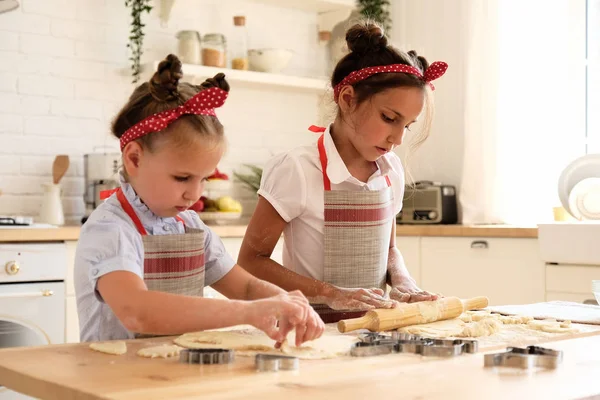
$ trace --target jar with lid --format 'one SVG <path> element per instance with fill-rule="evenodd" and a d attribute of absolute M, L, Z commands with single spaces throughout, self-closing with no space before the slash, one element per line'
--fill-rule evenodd
<path fill-rule="evenodd" d="M 226 66 L 226 40 L 224 34 L 215 33 L 212 33 L 204 35 L 202 45 L 202 63 L 206 66 L 220 67 L 222 68 Z"/>
<path fill-rule="evenodd" d="M 231 63 L 232 69 L 244 70 L 248 70 L 248 41 L 247 32 L 245 24 L 245 16 L 234 16 L 234 28 L 230 39 Z"/>
<path fill-rule="evenodd" d="M 179 32 L 175 35 L 178 40 L 178 48 L 177 53 L 182 63 L 195 64 L 201 64 L 201 41 L 199 32 L 191 30 L 184 30 Z"/>

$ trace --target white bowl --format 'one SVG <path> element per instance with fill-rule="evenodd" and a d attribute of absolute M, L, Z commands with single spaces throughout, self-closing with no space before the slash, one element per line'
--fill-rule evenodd
<path fill-rule="evenodd" d="M 249 64 L 250 69 L 254 71 L 274 73 L 280 73 L 289 63 L 294 53 L 293 51 L 286 49 L 279 49 L 265 48 L 263 49 L 254 49 L 248 50 Z"/>
<path fill-rule="evenodd" d="M 217 211 L 215 212 L 199 212 L 198 215 L 202 221 L 208 224 L 212 223 L 217 225 L 221 225 L 229 223 L 240 218 L 241 218 L 242 212 L 223 212 Z"/>

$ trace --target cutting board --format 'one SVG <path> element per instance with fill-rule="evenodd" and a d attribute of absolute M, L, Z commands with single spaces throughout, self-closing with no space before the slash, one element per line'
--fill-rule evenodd
<path fill-rule="evenodd" d="M 600 346 L 600 335 L 587 338 L 557 342 L 548 346 L 565 350 L 564 366 L 554 371 L 537 374 L 529 372 L 511 371 L 500 373 L 495 369 L 483 368 L 483 355 L 466 355 L 449 359 L 411 355 L 399 355 L 321 360 L 302 360 L 299 371 L 271 373 L 256 373 L 253 358 L 237 357 L 235 363 L 230 365 L 202 366 L 180 364 L 176 359 L 144 359 L 135 354 L 141 347 L 172 342 L 170 338 L 128 340 L 128 353 L 122 356 L 113 356 L 90 351 L 87 344 L 72 344 L 22 348 L 9 348 L 0 350 L 0 381 L 8 387 L 42 399 L 113 400 L 170 400 L 259 398 L 265 400 L 327 399 L 384 398 L 401 389 L 402 398 L 438 399 L 459 398 L 463 400 L 504 400 L 519 392 L 519 398 L 535 399 L 578 398 L 600 393 L 596 378 L 600 373 L 600 354 L 588 350 Z M 600 327 L 588 326 L 599 334 Z"/>
<path fill-rule="evenodd" d="M 543 319 L 552 318 L 560 321 L 565 320 L 569 320 L 575 323 L 589 324 L 596 325 L 600 325 L 600 306 L 590 305 L 572 302 L 556 301 L 537 303 L 521 305 L 491 306 L 486 309 L 491 311 L 506 315 L 517 315 L 530 316 L 536 319 Z"/>

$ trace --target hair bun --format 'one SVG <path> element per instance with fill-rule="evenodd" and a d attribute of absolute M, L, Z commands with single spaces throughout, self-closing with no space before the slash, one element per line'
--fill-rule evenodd
<path fill-rule="evenodd" d="M 425 57 L 421 56 L 418 55 L 416 51 L 412 50 L 407 53 L 410 56 L 414 63 L 416 67 L 420 69 L 424 74 L 425 70 L 429 67 L 429 62 L 427 61 Z"/>
<path fill-rule="evenodd" d="M 225 78 L 225 73 L 218 73 L 212 78 L 207 79 L 199 86 L 201 90 L 208 89 L 212 87 L 216 87 L 221 89 L 229 93 L 230 87 L 228 83 Z"/>
<path fill-rule="evenodd" d="M 371 22 L 367 22 L 365 23 L 360 23 L 356 24 L 349 29 L 346 34 L 346 40 L 349 50 L 354 53 L 361 54 L 372 52 L 377 52 L 387 47 L 388 42 L 387 38 L 384 34 L 383 29 L 375 23 Z"/>
<path fill-rule="evenodd" d="M 164 60 L 159 63 L 157 70 L 152 77 L 150 81 L 150 91 L 153 97 L 159 101 L 170 101 L 175 100 L 178 96 L 178 91 L 177 89 L 179 81 L 183 76 L 182 69 L 182 64 L 178 57 L 170 53 Z"/>

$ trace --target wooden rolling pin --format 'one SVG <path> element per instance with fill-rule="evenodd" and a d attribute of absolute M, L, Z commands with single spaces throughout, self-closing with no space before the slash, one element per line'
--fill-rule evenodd
<path fill-rule="evenodd" d="M 478 297 L 462 300 L 457 297 L 445 297 L 438 300 L 412 303 L 403 303 L 392 309 L 377 309 L 368 311 L 363 317 L 345 320 L 340 320 L 337 325 L 339 332 L 343 333 L 361 329 L 367 329 L 373 332 L 378 332 L 396 329 L 401 327 L 428 323 L 443 320 L 455 318 L 461 315 L 464 311 L 484 308 L 488 306 L 488 297 Z"/>

